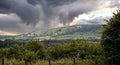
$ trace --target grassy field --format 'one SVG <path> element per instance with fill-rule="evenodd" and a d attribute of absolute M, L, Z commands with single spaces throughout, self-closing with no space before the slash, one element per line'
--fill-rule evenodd
<path fill-rule="evenodd" d="M 60 59 L 58 60 L 53 60 L 51 61 L 51 65 L 74 65 L 74 63 L 73 59 Z M 95 60 L 87 59 L 81 60 L 83 59 L 76 59 L 75 63 L 76 61 L 76 65 L 100 65 L 98 63 L 102 64 L 101 63 L 103 62 L 98 62 L 97 64 Z M 5 65 L 25 65 L 25 62 L 20 60 L 12 59 L 7 60 L 9 59 L 5 59 Z M 28 62 L 28 65 L 49 65 L 49 61 L 47 60 L 35 60 L 37 61 Z M 0 58 L 0 65 L 2 65 L 1 60 Z"/>

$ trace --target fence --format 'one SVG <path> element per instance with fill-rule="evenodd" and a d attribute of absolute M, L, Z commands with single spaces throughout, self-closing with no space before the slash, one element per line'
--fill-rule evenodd
<path fill-rule="evenodd" d="M 84 60 L 76 58 L 72 58 L 68 59 L 67 58 L 65 59 L 57 60 L 53 60 L 49 58 L 50 59 L 43 61 L 45 62 L 40 62 L 43 60 L 39 60 L 37 64 L 32 63 L 34 64 L 30 64 L 30 62 L 24 60 L 24 61 L 20 63 L 22 64 L 15 64 L 14 65 L 84 65 L 82 64 L 86 65 L 98 65 L 98 62 L 96 60 L 90 61 L 92 60 L 87 61 L 89 60 Z M 0 65 L 8 65 L 10 64 L 8 62 L 9 62 L 9 60 L 7 61 L 4 59 L 0 59 Z M 17 63 L 18 62 L 20 62 L 18 61 L 16 62 L 16 61 L 13 62 L 15 62 Z M 11 64 L 9 65 L 13 65 L 13 64 Z M 95 63 L 93 64 L 90 63 Z M 5 64 L 7 63 L 8 63 L 8 64 Z M 37 61 L 37 60 L 36 59 L 36 61 Z M 46 64 L 44 64 L 44 63 L 45 63 Z M 87 63 L 88 64 L 86 64 L 86 63 Z"/>
<path fill-rule="evenodd" d="M 0 65 L 5 65 L 5 62 L 8 62 L 4 60 L 6 59 L 2 58 L 0 62 L 2 63 Z M 52 65 L 52 59 L 49 58 L 47 62 L 48 62 L 48 65 Z M 74 58 L 70 61 L 74 61 L 72 63 L 72 65 L 76 65 L 76 58 Z M 30 63 L 28 61 L 24 61 L 24 64 L 27 65 Z M 54 62 L 54 64 L 55 64 L 55 63 Z"/>

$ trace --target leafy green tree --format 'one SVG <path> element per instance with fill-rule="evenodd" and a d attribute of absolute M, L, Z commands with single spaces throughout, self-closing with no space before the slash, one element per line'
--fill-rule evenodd
<path fill-rule="evenodd" d="M 7 57 L 7 52 L 8 48 L 3 48 L 1 49 L 0 50 L 0 58 L 4 58 Z"/>
<path fill-rule="evenodd" d="M 102 60 L 103 53 L 101 52 L 103 52 L 102 48 L 100 44 L 91 43 L 85 40 L 77 40 L 75 41 L 70 43 L 60 44 L 53 45 L 50 49 L 50 56 L 54 59 L 67 58 L 71 58 L 75 57 L 83 59 L 90 59 L 94 60 L 95 58 L 95 61 L 97 57 L 97 62 L 101 63 L 100 62 L 99 60 Z M 101 62 L 102 64 L 102 61 Z"/>
<path fill-rule="evenodd" d="M 46 50 L 44 44 L 42 43 L 38 40 L 33 40 L 29 42 L 25 45 L 25 47 L 26 49 L 34 52 L 37 53 L 38 57 L 38 58 L 42 59 L 46 57 Z"/>
<path fill-rule="evenodd" d="M 28 62 L 30 62 L 37 59 L 37 53 L 34 52 L 29 50 L 24 50 L 22 57 L 22 59 L 23 59 Z"/>
<path fill-rule="evenodd" d="M 67 45 L 63 44 L 64 45 L 60 44 L 55 44 L 57 45 L 53 45 L 49 51 L 50 53 L 50 57 L 54 59 L 57 59 L 64 58 L 68 55 L 66 53 L 68 49 L 67 50 Z"/>
<path fill-rule="evenodd" d="M 19 46 L 16 44 L 8 48 L 7 53 L 7 58 L 11 58 L 22 59 L 22 57 L 23 51 L 24 51 L 22 46 Z"/>
<path fill-rule="evenodd" d="M 108 20 L 107 19 L 107 23 L 108 24 L 104 25 L 104 30 L 102 34 L 101 42 L 105 52 L 106 58 L 108 65 L 119 65 L 120 64 L 119 60 L 120 62 L 120 10 L 117 10 L 117 13 L 114 13 L 113 17 Z"/>

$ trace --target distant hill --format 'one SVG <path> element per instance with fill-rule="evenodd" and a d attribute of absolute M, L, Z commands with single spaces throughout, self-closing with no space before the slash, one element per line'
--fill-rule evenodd
<path fill-rule="evenodd" d="M 58 28 L 57 28 L 46 30 L 37 31 L 30 33 L 20 35 L 11 37 L 4 37 L 6 38 L 2 37 L 2 38 L 0 36 L 0 39 L 10 39 L 18 40 L 22 39 L 26 40 L 33 39 L 38 39 L 42 41 L 43 40 L 60 40 L 73 39 L 71 40 L 78 39 L 86 39 L 91 40 L 100 39 L 101 35 L 102 27 L 102 25 L 75 25 L 73 26 L 69 26 Z"/>

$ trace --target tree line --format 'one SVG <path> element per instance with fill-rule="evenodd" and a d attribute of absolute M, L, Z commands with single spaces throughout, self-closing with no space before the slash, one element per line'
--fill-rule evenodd
<path fill-rule="evenodd" d="M 94 61 L 97 57 L 97 61 L 100 63 L 104 63 L 100 60 L 104 59 L 102 57 L 103 52 L 102 54 L 103 51 L 102 48 L 100 44 L 92 43 L 88 41 L 84 40 L 77 40 L 73 42 L 69 43 L 55 44 L 54 44 L 50 46 L 46 46 L 41 42 L 38 40 L 33 40 L 31 41 L 30 41 L 23 45 L 19 45 L 15 44 L 10 47 L 0 49 L 0 58 L 2 58 L 13 59 L 13 58 L 17 60 L 24 60 L 29 62 L 40 59 L 44 60 L 50 58 L 53 60 L 55 60 L 65 58 L 72 58 L 74 57 L 82 59 L 90 59 Z"/>

